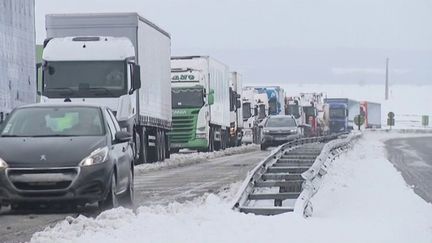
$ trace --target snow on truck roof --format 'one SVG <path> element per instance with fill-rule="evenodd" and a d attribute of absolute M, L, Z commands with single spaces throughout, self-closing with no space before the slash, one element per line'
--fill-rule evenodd
<path fill-rule="evenodd" d="M 117 26 L 138 26 L 138 21 L 145 23 L 149 26 L 158 31 L 169 38 L 171 38 L 170 34 L 152 22 L 135 12 L 124 12 L 120 13 L 78 13 L 46 14 L 46 27 L 49 28 L 64 27 L 65 25 L 70 26 L 71 24 L 70 19 L 78 19 L 87 25 L 98 26 L 107 26 L 112 25 L 114 21 Z"/>
<path fill-rule="evenodd" d="M 128 38 L 124 37 L 82 36 L 77 37 L 66 37 L 54 38 L 48 41 L 43 53 L 43 59 L 49 61 L 94 60 L 124 60 L 127 58 L 135 56 L 135 50 L 133 44 Z"/>

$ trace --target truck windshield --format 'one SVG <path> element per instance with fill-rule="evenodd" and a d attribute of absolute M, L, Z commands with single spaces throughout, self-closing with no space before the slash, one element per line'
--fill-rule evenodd
<path fill-rule="evenodd" d="M 288 113 L 289 115 L 293 115 L 295 118 L 299 118 L 300 117 L 299 110 L 299 106 L 297 105 L 288 105 Z"/>
<path fill-rule="evenodd" d="M 202 88 L 173 88 L 172 91 L 172 108 L 199 108 L 203 106 L 204 104 L 204 89 Z"/>
<path fill-rule="evenodd" d="M 260 120 L 265 118 L 267 116 L 266 113 L 265 105 L 264 104 L 260 104 L 262 105 L 259 105 L 259 108 L 258 117 Z"/>
<path fill-rule="evenodd" d="M 346 109 L 342 109 L 341 108 L 337 109 L 330 109 L 329 114 L 330 112 L 330 118 L 344 118 L 346 117 L 345 110 Z"/>
<path fill-rule="evenodd" d="M 273 99 L 270 101 L 269 102 L 269 114 L 272 115 L 277 115 L 278 113 L 277 100 Z"/>
<path fill-rule="evenodd" d="M 289 117 L 270 117 L 267 122 L 266 125 L 266 127 L 295 127 L 297 126 L 295 121 L 293 118 Z"/>
<path fill-rule="evenodd" d="M 309 106 L 311 107 L 303 107 L 303 110 L 306 116 L 315 116 L 317 115 L 316 108 L 314 107 Z"/>
<path fill-rule="evenodd" d="M 48 62 L 43 71 L 44 82 L 43 95 L 52 98 L 62 98 L 66 97 L 71 98 L 108 97 L 118 97 L 127 93 L 127 84 L 126 63 L 123 61 L 51 61 L 53 62 Z"/>
<path fill-rule="evenodd" d="M 251 108 L 251 103 L 247 102 L 245 103 L 243 103 L 243 119 L 245 120 L 249 119 L 252 115 Z"/>
<path fill-rule="evenodd" d="M 81 136 L 101 136 L 105 134 L 104 125 L 100 109 L 96 108 L 78 107 L 40 107 L 36 108 L 25 108 L 19 109 L 12 113 L 0 132 L 0 137 L 58 137 Z"/>

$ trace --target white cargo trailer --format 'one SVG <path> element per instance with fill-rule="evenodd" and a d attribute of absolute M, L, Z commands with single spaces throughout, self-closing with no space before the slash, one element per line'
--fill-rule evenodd
<path fill-rule="evenodd" d="M 173 103 L 173 130 L 170 134 L 171 144 L 171 148 L 174 150 L 185 148 L 207 151 L 223 149 L 227 146 L 230 126 L 230 75 L 228 66 L 208 56 L 185 56 L 181 57 L 171 57 Z"/>
<path fill-rule="evenodd" d="M 167 133 L 171 128 L 172 119 L 171 104 L 170 61 L 170 35 L 159 27 L 135 13 L 108 13 L 104 14 L 55 14 L 46 16 L 47 39 L 44 44 L 43 59 L 42 102 L 57 102 L 62 101 L 95 103 L 109 106 L 123 127 L 134 134 L 134 139 L 136 147 L 137 162 L 141 163 L 162 160 L 169 155 L 169 145 Z"/>
<path fill-rule="evenodd" d="M 381 104 L 367 101 L 364 101 L 360 103 L 361 111 L 362 115 L 364 116 L 365 120 L 364 126 L 367 128 L 381 128 Z"/>
<path fill-rule="evenodd" d="M 36 102 L 36 94 L 35 45 L 35 25 L 34 0 L 25 0 L 21 1 L 11 0 L 2 0 L 0 4 L 0 98 L 0 123 L 13 108 L 25 104 Z"/>

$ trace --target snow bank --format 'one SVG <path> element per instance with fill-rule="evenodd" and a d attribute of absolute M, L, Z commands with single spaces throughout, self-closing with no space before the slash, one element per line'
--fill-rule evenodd
<path fill-rule="evenodd" d="M 209 195 L 184 204 L 173 203 L 168 206 L 152 206 L 139 208 L 136 214 L 126 209 L 116 209 L 105 212 L 95 219 L 90 219 L 82 216 L 75 219 L 69 219 L 34 235 L 31 242 L 178 242 L 258 242 L 279 241 L 302 242 L 348 242 L 352 243 L 379 242 L 414 242 L 419 243 L 432 242 L 432 206 L 421 199 L 406 184 L 401 176 L 386 158 L 382 140 L 395 136 L 395 134 L 367 133 L 355 146 L 353 150 L 336 160 L 324 179 L 321 189 L 313 199 L 314 214 L 311 218 L 305 219 L 290 213 L 271 217 L 241 214 L 230 209 L 238 183 L 232 191 L 225 192 L 224 196 Z"/>
<path fill-rule="evenodd" d="M 236 154 L 244 153 L 258 150 L 260 146 L 252 144 L 253 145 L 243 145 L 239 147 L 234 147 L 219 151 L 200 153 L 202 152 L 184 153 L 172 154 L 170 159 L 167 159 L 163 162 L 159 162 L 151 164 L 145 164 L 139 165 L 134 168 L 137 173 L 148 171 L 153 171 L 168 168 L 178 167 L 203 162 L 209 159 L 216 158 Z"/>

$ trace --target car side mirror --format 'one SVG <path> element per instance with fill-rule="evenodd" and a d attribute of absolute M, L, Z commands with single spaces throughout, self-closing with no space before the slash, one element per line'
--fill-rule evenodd
<path fill-rule="evenodd" d="M 207 99 L 208 99 L 208 105 L 213 105 L 214 103 L 214 90 L 212 89 L 210 89 Z"/>
<path fill-rule="evenodd" d="M 115 134 L 115 142 L 118 143 L 122 143 L 129 142 L 133 139 L 132 138 L 131 134 L 125 131 L 120 131 Z"/>
<path fill-rule="evenodd" d="M 134 64 L 132 79 L 132 87 L 131 92 L 132 92 L 141 88 L 141 76 L 140 65 Z"/>

